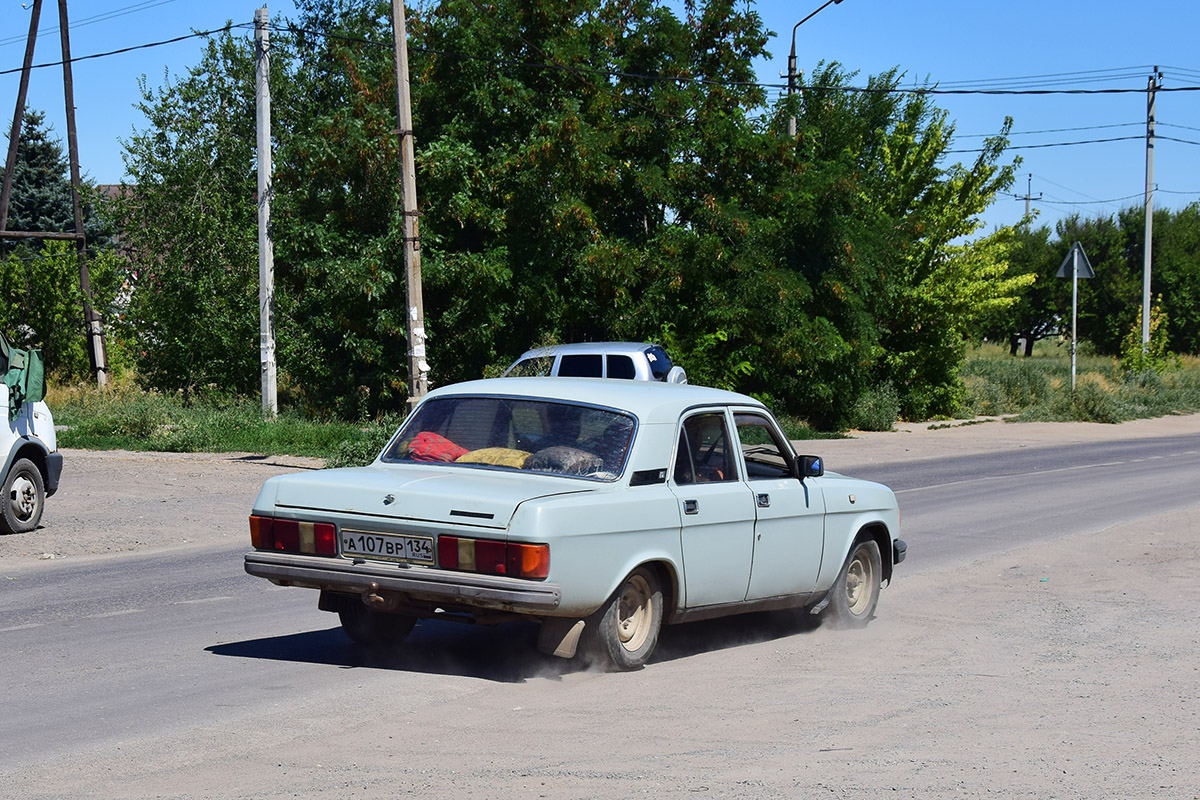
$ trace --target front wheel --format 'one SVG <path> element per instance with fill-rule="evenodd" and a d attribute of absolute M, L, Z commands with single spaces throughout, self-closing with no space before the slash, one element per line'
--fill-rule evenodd
<path fill-rule="evenodd" d="M 825 618 L 837 628 L 864 628 L 873 616 L 878 602 L 881 584 L 882 564 L 878 545 L 873 538 L 863 537 L 855 542 L 838 578 L 829 594 L 829 603 L 825 611 Z"/>
<path fill-rule="evenodd" d="M 341 626 L 347 635 L 355 642 L 362 645 L 376 647 L 399 645 L 415 626 L 416 618 L 408 615 L 388 613 L 374 610 L 361 603 L 348 603 L 338 611 Z"/>
<path fill-rule="evenodd" d="M 603 607 L 587 621 L 584 631 L 584 659 L 613 670 L 628 671 L 639 669 L 645 665 L 656 646 L 663 619 L 663 601 L 661 585 L 657 574 L 653 569 L 642 566 L 630 573 Z"/>
<path fill-rule="evenodd" d="M 45 491 L 41 473 L 35 464 L 27 458 L 21 458 L 14 462 L 4 482 L 2 511 L 0 511 L 0 526 L 6 534 L 23 533 L 34 530 L 40 521 L 44 507 Z"/>

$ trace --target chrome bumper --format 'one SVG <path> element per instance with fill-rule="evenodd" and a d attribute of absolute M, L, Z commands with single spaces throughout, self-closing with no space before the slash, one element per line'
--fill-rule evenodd
<path fill-rule="evenodd" d="M 341 558 L 256 551 L 245 555 L 245 572 L 277 584 L 350 593 L 392 592 L 427 601 L 522 613 L 546 613 L 555 610 L 562 599 L 558 585 L 521 579 L 444 570 L 414 565 L 357 562 Z"/>

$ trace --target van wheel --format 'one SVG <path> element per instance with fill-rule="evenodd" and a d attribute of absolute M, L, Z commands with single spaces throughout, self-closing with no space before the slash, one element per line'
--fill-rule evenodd
<path fill-rule="evenodd" d="M 4 500 L 0 514 L 0 526 L 5 534 L 24 533 L 34 530 L 39 523 L 44 509 L 45 495 L 44 483 L 41 473 L 33 462 L 24 457 L 14 462 L 5 480 L 3 490 Z"/>

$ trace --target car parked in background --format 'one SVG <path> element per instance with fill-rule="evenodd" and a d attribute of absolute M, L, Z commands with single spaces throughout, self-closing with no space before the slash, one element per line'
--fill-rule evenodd
<path fill-rule="evenodd" d="M 639 668 L 652 656 L 662 625 L 774 608 L 819 613 L 839 626 L 863 626 L 874 616 L 881 589 L 905 555 L 895 494 L 883 485 L 825 472 L 819 457 L 797 455 L 772 414 L 754 398 L 716 389 L 656 382 L 544 378 L 496 378 L 443 387 L 425 396 L 372 465 L 273 477 L 263 485 L 250 517 L 252 551 L 245 556 L 245 571 L 277 584 L 320 590 L 319 609 L 337 613 L 347 635 L 364 645 L 395 645 L 423 618 L 488 623 L 523 618 L 540 622 L 539 649 L 622 670 Z"/>
<path fill-rule="evenodd" d="M 673 364 L 665 349 L 661 345 L 635 342 L 592 342 L 548 346 L 533 349 L 524 353 L 503 373 L 502 377 L 526 377 L 543 376 L 629 379 L 673 383 L 687 383 L 686 374 L 682 367 Z"/>

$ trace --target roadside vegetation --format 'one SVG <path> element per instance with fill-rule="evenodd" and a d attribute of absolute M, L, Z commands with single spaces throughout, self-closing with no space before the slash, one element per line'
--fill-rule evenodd
<path fill-rule="evenodd" d="M 56 386 L 52 381 L 47 400 L 60 427 L 59 444 L 64 447 L 182 452 L 242 452 L 322 458 L 330 467 L 366 464 L 379 452 L 402 421 L 402 415 L 390 414 L 375 420 L 352 423 L 334 418 L 316 419 L 285 411 L 275 420 L 264 419 L 258 399 L 230 398 L 215 394 L 191 398 L 143 391 L 130 381 L 107 393 L 86 385 Z M 986 344 L 969 350 L 962 372 L 963 404 L 951 418 L 967 421 L 978 416 L 1004 416 L 1009 421 L 1077 421 L 1109 423 L 1174 414 L 1200 412 L 1200 357 L 1183 357 L 1161 374 L 1153 370 L 1130 372 L 1113 358 L 1092 354 L 1089 346 L 1077 357 L 1077 387 L 1071 395 L 1069 347 L 1046 341 L 1037 343 L 1030 357 L 1012 357 L 1004 346 Z M 852 411 L 858 430 L 890 431 L 897 417 L 896 393 L 886 385 L 862 398 Z M 845 431 L 820 431 L 799 418 L 784 415 L 780 420 L 792 440 L 832 438 L 843 436 Z"/>
<path fill-rule="evenodd" d="M 1018 163 L 1008 150 L 1008 120 L 967 159 L 956 156 L 954 121 L 898 67 L 870 77 L 828 62 L 805 76 L 803 91 L 774 99 L 753 77 L 770 38 L 751 2 L 697 0 L 676 11 L 658 0 L 497 0 L 483 16 L 474 0 L 433 0 L 409 17 L 428 363 L 439 385 L 496 373 L 530 345 L 609 339 L 660 342 L 696 383 L 752 394 L 783 415 L 794 439 L 850 429 L 887 431 L 899 420 L 958 419 L 982 414 L 1107 422 L 1200 409 L 1197 360 L 1173 353 L 1200 353 L 1200 204 L 1154 211 L 1152 341 L 1144 353 L 1140 341 L 1145 217 L 1141 206 L 1110 215 L 982 231 L 981 213 L 1010 189 Z M 357 463 L 380 446 L 408 408 L 407 338 L 393 48 L 386 3 L 297 0 L 295 20 L 275 19 L 271 41 L 276 345 L 280 418 L 264 423 L 256 398 L 260 379 L 254 46 L 245 34 L 228 30 L 206 39 L 187 74 L 142 87 L 144 123 L 123 144 L 129 184 L 88 193 L 85 212 L 92 305 L 102 318 L 114 392 L 65 389 L 51 395 L 65 446 L 294 453 Z M 61 386 L 86 386 L 93 373 L 79 325 L 83 309 L 75 249 L 63 241 L 0 242 L 0 328 L 20 349 L 41 348 Z M 30 111 L 21 130 L 9 229 L 63 231 L 74 221 L 65 157 L 41 114 Z M 1080 242 L 1096 274 L 1078 285 L 1078 335 L 1087 343 L 1073 394 L 1064 335 L 1069 331 L 1073 284 L 1057 274 L 1073 242 Z"/>
<path fill-rule="evenodd" d="M 1200 412 L 1200 357 L 1179 357 L 1159 372 L 1154 369 L 1131 370 L 1116 358 L 1095 355 L 1089 346 L 1081 346 L 1077 360 L 1075 393 L 1071 392 L 1069 345 L 1052 342 L 1039 342 L 1029 358 L 1011 357 L 1003 346 L 985 345 L 971 352 L 963 366 L 965 394 L 961 417 L 1012 415 L 1016 421 L 1075 421 L 1110 423 L 1175 414 Z"/>

